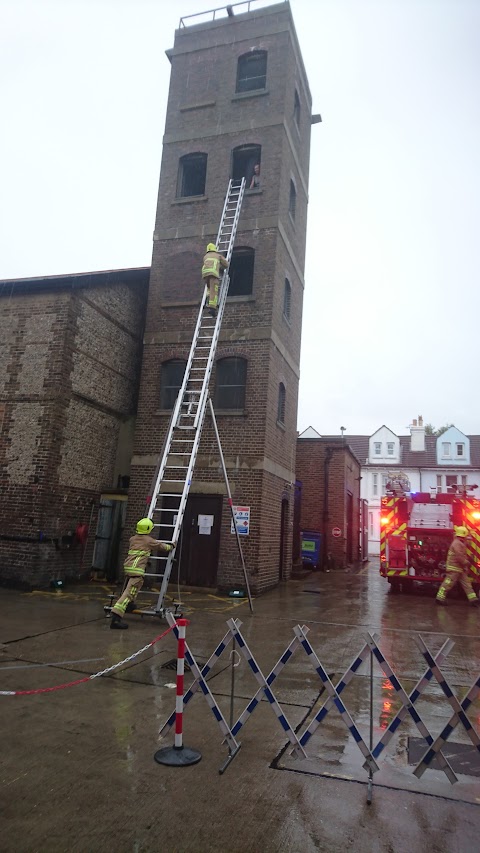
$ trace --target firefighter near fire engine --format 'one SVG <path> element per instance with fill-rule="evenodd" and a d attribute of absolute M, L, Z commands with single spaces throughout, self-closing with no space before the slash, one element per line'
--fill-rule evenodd
<path fill-rule="evenodd" d="M 124 566 L 124 572 L 127 583 L 121 595 L 112 608 L 110 628 L 115 629 L 127 629 L 128 625 L 122 618 L 130 604 L 134 603 L 137 595 L 143 585 L 146 566 L 152 550 L 161 549 L 167 555 L 172 549 L 172 545 L 160 541 L 149 536 L 155 526 L 150 518 L 141 518 L 136 525 L 136 534 L 130 538 L 128 554 Z"/>
<path fill-rule="evenodd" d="M 207 246 L 207 250 L 203 259 L 202 270 L 202 277 L 206 284 L 209 292 L 208 299 L 208 306 L 212 315 L 215 316 L 218 304 L 218 298 L 220 278 L 223 270 L 228 269 L 228 262 L 223 255 L 219 253 L 215 244 L 209 243 Z"/>
<path fill-rule="evenodd" d="M 470 581 L 468 574 L 468 565 L 467 544 L 471 537 L 468 528 L 464 526 L 459 526 L 455 528 L 455 535 L 448 552 L 446 564 L 446 575 L 438 591 L 436 598 L 437 603 L 441 605 L 445 605 L 447 595 L 456 585 L 459 582 L 466 595 L 469 604 L 477 607 L 480 603 Z"/>

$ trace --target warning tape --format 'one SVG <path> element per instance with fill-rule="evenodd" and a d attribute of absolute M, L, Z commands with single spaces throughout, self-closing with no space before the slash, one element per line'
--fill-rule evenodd
<path fill-rule="evenodd" d="M 21 696 L 48 693 L 68 688 L 107 675 L 137 657 L 163 639 L 166 635 L 172 631 L 175 626 L 174 624 L 161 634 L 154 638 L 151 642 L 121 661 L 103 670 L 83 678 L 51 687 L 41 688 L 30 690 L 4 691 L 0 690 L 0 696 Z"/>

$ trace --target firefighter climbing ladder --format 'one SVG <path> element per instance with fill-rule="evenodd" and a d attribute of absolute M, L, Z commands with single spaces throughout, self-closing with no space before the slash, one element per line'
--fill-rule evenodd
<path fill-rule="evenodd" d="M 232 500 L 212 404 L 209 398 L 208 388 L 215 357 L 229 285 L 229 275 L 226 269 L 220 283 L 217 316 L 212 318 L 206 305 L 207 287 L 200 308 L 182 384 L 173 411 L 154 485 L 147 515 L 154 522 L 155 528 L 166 535 L 160 539 L 174 546 L 167 556 L 151 556 L 151 560 L 158 560 L 163 566 L 163 572 L 145 574 L 161 581 L 161 587 L 155 609 L 141 611 L 149 615 L 162 615 L 164 611 L 164 600 L 171 573 L 195 466 L 207 405 L 209 405 L 222 464 L 222 468 L 227 488 L 228 500 L 233 516 Z M 216 243 L 219 252 L 225 253 L 227 261 L 231 259 L 245 188 L 245 178 L 240 181 L 230 180 L 226 196 Z M 250 606 L 252 607 L 248 579 L 237 531 L 237 537 Z"/>

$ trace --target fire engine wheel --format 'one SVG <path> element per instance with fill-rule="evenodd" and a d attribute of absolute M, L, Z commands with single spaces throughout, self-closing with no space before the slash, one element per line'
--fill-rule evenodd
<path fill-rule="evenodd" d="M 389 581 L 390 585 L 390 590 L 391 594 L 399 594 L 400 592 L 400 581 L 396 579 L 392 579 Z"/>
<path fill-rule="evenodd" d="M 409 579 L 405 579 L 407 580 L 403 580 L 401 585 L 402 587 L 402 592 L 409 594 L 413 593 L 414 589 L 414 582 Z"/>

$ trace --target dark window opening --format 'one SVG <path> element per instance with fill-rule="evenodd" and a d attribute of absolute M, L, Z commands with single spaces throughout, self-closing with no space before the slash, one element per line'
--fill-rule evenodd
<path fill-rule="evenodd" d="M 160 388 L 160 409 L 173 409 L 179 390 L 182 384 L 186 366 L 186 361 L 181 359 L 173 359 L 163 363 L 161 367 Z"/>
<path fill-rule="evenodd" d="M 289 205 L 288 209 L 293 219 L 295 219 L 296 207 L 296 191 L 295 186 L 292 180 L 290 180 L 290 186 Z"/>
<path fill-rule="evenodd" d="M 229 357 L 217 361 L 216 369 L 215 407 L 220 410 L 243 410 L 245 406 L 246 374 L 247 368 L 247 363 L 245 359 L 236 357 Z"/>
<path fill-rule="evenodd" d="M 256 175 L 255 185 L 259 186 L 259 169 L 257 170 L 258 176 L 255 172 L 255 166 L 260 167 L 261 159 L 261 145 L 244 145 L 234 149 L 232 153 L 232 180 L 239 181 L 245 177 L 246 189 L 251 188 L 252 178 Z"/>
<path fill-rule="evenodd" d="M 255 253 L 252 248 L 244 247 L 240 247 L 233 250 L 230 263 L 229 272 L 230 280 L 228 294 L 230 296 L 242 296 L 252 294 L 253 290 L 254 262 Z"/>
<path fill-rule="evenodd" d="M 195 153 L 186 155 L 180 158 L 177 186 L 177 197 L 181 197 L 200 196 L 205 194 L 207 159 L 207 154 L 201 153 Z"/>
<path fill-rule="evenodd" d="M 288 278 L 285 278 L 284 288 L 284 292 L 283 313 L 286 319 L 290 322 L 291 306 L 291 286 Z"/>
<path fill-rule="evenodd" d="M 277 422 L 284 425 L 285 419 L 285 410 L 286 390 L 284 384 L 280 382 L 279 387 L 278 399 L 277 416 Z"/>
<path fill-rule="evenodd" d="M 294 120 L 299 128 L 300 124 L 300 99 L 297 90 L 295 90 L 294 99 L 294 110 L 293 114 Z"/>
<path fill-rule="evenodd" d="M 267 51 L 256 51 L 242 56 L 238 58 L 236 92 L 242 92 L 259 90 L 265 88 L 266 84 Z"/>

